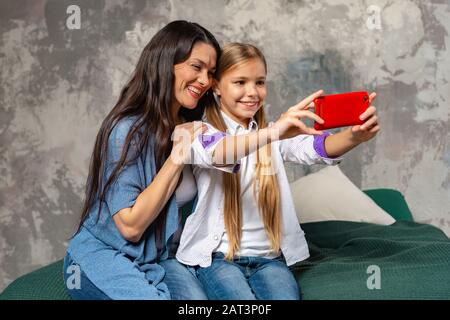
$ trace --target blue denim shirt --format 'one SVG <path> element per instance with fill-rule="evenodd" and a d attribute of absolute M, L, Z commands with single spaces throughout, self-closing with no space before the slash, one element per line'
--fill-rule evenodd
<path fill-rule="evenodd" d="M 172 236 L 179 226 L 179 212 L 174 194 L 170 200 L 166 218 L 165 231 L 161 242 L 164 244 L 158 255 L 155 226 L 151 224 L 138 243 L 132 243 L 123 238 L 112 219 L 113 215 L 124 208 L 132 207 L 138 196 L 152 181 L 156 173 L 154 155 L 154 138 L 150 137 L 148 144 L 142 153 L 130 164 L 124 167 L 109 189 L 101 209 L 98 222 L 96 222 L 99 208 L 99 200 L 94 204 L 80 232 L 74 236 L 70 242 L 68 252 L 72 258 L 81 268 L 92 282 L 109 296 L 115 298 L 114 285 L 107 283 L 105 279 L 111 278 L 104 274 L 108 268 L 102 269 L 102 265 L 108 265 L 118 255 L 129 258 L 139 270 L 143 271 L 151 284 L 161 291 L 166 292 L 169 298 L 168 290 L 165 284 L 161 282 L 164 276 L 164 270 L 156 261 L 167 259 L 168 255 L 168 247 Z M 112 172 L 115 164 L 120 158 L 126 137 L 136 120 L 134 116 L 120 121 L 113 129 L 109 138 L 105 182 Z M 134 155 L 138 147 L 134 138 L 129 151 L 129 158 Z M 129 299 L 136 293 L 130 288 Z M 124 264 L 124 268 L 130 267 Z"/>

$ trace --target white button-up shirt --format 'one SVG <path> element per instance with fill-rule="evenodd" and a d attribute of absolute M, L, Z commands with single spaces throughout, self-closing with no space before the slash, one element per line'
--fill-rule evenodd
<path fill-rule="evenodd" d="M 253 197 L 253 178 L 255 171 L 256 151 L 240 160 L 236 164 L 228 166 L 214 166 L 212 159 L 213 152 L 218 143 L 225 135 L 207 123 L 209 130 L 192 142 L 193 163 L 193 173 L 197 182 L 198 198 L 194 212 L 187 219 L 181 237 L 176 257 L 181 262 L 188 265 L 207 267 L 211 264 L 213 251 L 227 252 L 228 241 L 225 231 L 223 208 L 224 195 L 222 176 L 218 170 L 229 172 L 236 172 L 241 169 L 241 181 L 243 226 L 240 250 L 236 255 L 256 255 L 269 257 L 274 257 L 278 254 L 270 251 L 270 243 L 265 235 L 263 223 L 258 211 L 257 204 Z M 315 164 L 323 164 L 334 165 L 339 163 L 343 158 L 329 158 L 321 157 L 315 150 L 313 144 L 315 138 L 311 135 L 299 135 L 293 138 L 271 142 L 273 167 L 277 175 L 280 192 L 281 233 L 281 250 L 286 260 L 287 265 L 292 265 L 309 257 L 309 252 L 306 240 L 298 221 L 283 161 L 287 161 L 310 165 Z M 251 121 L 247 130 L 222 112 L 223 117 L 228 128 L 228 135 L 245 134 L 258 129 L 255 121 Z M 263 231 L 263 237 L 259 231 Z"/>

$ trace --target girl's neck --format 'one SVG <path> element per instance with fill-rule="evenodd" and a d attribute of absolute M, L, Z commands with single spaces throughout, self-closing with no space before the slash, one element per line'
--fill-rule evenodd
<path fill-rule="evenodd" d="M 248 129 L 248 127 L 250 120 L 251 119 L 247 118 L 242 119 L 237 117 L 231 113 L 225 108 L 221 106 L 220 110 L 226 114 L 229 117 L 233 120 L 241 125 L 246 129 Z"/>

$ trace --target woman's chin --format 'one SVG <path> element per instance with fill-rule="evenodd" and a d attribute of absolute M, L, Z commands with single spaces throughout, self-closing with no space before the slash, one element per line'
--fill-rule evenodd
<path fill-rule="evenodd" d="M 198 104 L 198 103 L 192 103 L 188 104 L 184 104 L 183 107 L 187 109 L 192 110 L 196 108 Z"/>

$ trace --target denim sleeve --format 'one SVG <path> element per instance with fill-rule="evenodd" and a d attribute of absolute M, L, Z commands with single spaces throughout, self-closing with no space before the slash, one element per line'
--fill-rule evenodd
<path fill-rule="evenodd" d="M 136 157 L 138 152 L 136 140 L 132 139 L 126 160 L 127 165 L 123 167 L 112 182 L 105 195 L 105 200 L 112 216 L 122 209 L 132 207 L 135 203 L 138 196 L 145 188 L 144 184 L 144 180 L 141 173 L 143 172 L 143 165 L 140 156 Z M 107 182 L 121 156 L 125 143 L 126 138 L 131 126 L 130 122 L 125 121 L 117 124 L 112 131 L 108 141 L 108 152 L 104 180 L 104 184 Z"/>

